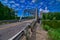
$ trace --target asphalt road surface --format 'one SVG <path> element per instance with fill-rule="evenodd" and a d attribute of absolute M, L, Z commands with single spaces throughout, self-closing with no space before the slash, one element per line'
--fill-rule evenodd
<path fill-rule="evenodd" d="M 25 27 L 25 24 L 26 26 L 29 22 L 30 23 L 34 20 L 26 20 L 28 21 L 18 22 L 9 24 L 1 25 L 0 26 L 0 40 L 7 40 L 16 34 L 21 30 L 23 30 L 21 29 Z"/>

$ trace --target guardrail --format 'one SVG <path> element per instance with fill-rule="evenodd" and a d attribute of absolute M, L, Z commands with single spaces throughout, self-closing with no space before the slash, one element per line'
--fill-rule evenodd
<path fill-rule="evenodd" d="M 32 20 L 34 21 L 30 24 L 27 24 L 22 30 L 12 37 L 7 40 L 20 40 L 20 39 L 24 34 L 26 38 L 26 40 L 29 40 L 30 33 L 29 33 L 29 29 L 32 29 L 30 31 L 33 31 L 33 29 L 36 23 L 36 20 Z"/>
<path fill-rule="evenodd" d="M 2 20 L 1 22 L 0 20 L 0 24 L 7 23 L 12 23 L 20 21 L 18 20 Z"/>
<path fill-rule="evenodd" d="M 11 23 L 20 22 L 29 20 L 33 20 L 31 19 L 24 19 L 20 20 L 4 20 L 0 21 L 0 24 L 4 24 Z"/>

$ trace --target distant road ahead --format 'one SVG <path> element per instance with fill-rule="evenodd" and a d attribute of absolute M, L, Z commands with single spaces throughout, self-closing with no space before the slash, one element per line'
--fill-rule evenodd
<path fill-rule="evenodd" d="M 23 28 L 28 24 L 32 22 L 34 20 L 28 20 L 26 21 L 20 22 L 8 24 L 2 25 L 0 25 L 0 40 L 7 40 L 16 34 L 21 30 L 23 29 L 21 28 Z"/>

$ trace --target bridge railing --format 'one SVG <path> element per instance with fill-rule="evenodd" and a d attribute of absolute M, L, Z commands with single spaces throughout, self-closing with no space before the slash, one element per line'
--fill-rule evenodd
<path fill-rule="evenodd" d="M 8 23 L 12 23 L 20 21 L 18 20 L 2 20 L 1 22 L 0 20 L 0 24 L 4 24 L 3 23 L 5 24 Z"/>
<path fill-rule="evenodd" d="M 0 19 L 0 24 L 6 24 L 11 23 L 20 22 L 29 20 L 33 20 L 31 19 L 23 19 L 21 20 L 3 20 L 1 21 Z"/>
<path fill-rule="evenodd" d="M 29 24 L 26 25 L 22 30 L 12 37 L 7 40 L 20 40 L 21 37 L 23 37 L 23 34 L 26 38 L 26 40 L 29 40 L 31 33 L 30 35 L 30 31 L 32 32 L 34 27 L 36 24 L 36 20 L 33 20 L 33 22 Z M 30 28 L 32 30 L 29 31 Z"/>

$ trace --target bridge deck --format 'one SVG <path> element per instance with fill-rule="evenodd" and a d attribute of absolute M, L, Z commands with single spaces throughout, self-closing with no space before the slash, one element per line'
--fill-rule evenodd
<path fill-rule="evenodd" d="M 0 40 L 7 40 L 13 36 L 21 30 L 23 29 L 21 28 L 24 28 L 27 24 L 32 22 L 34 20 L 28 20 L 26 21 L 20 22 L 8 24 L 2 25 L 0 25 Z"/>

